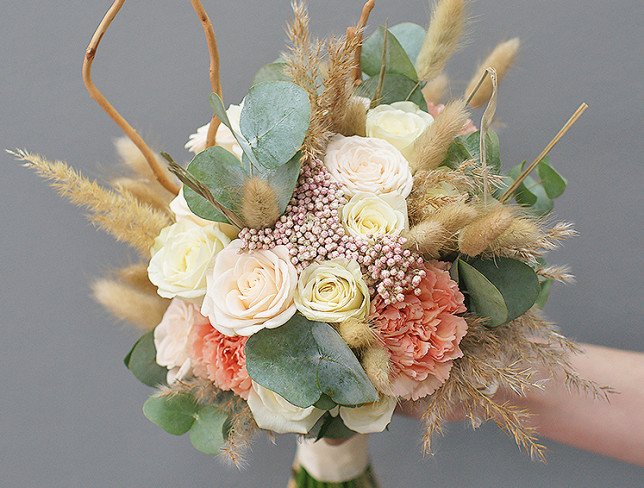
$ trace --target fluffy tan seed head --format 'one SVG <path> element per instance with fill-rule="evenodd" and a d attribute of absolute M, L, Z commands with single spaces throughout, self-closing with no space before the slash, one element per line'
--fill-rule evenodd
<path fill-rule="evenodd" d="M 434 78 L 426 84 L 422 91 L 423 94 L 427 101 L 436 104 L 440 103 L 444 96 L 447 90 L 449 83 L 449 78 L 445 73 L 441 73 Z"/>
<path fill-rule="evenodd" d="M 339 133 L 347 137 L 355 135 L 362 136 L 362 137 L 366 136 L 366 117 L 368 106 L 361 98 L 353 96 L 348 100 L 343 117 L 339 120 L 337 128 Z"/>
<path fill-rule="evenodd" d="M 463 202 L 456 202 L 444 206 L 436 210 L 436 211 L 432 217 L 433 220 L 441 224 L 449 234 L 454 234 L 467 225 L 474 221 L 479 214 L 478 208 L 474 205 Z"/>
<path fill-rule="evenodd" d="M 355 318 L 351 318 L 339 323 L 337 329 L 340 335 L 350 348 L 354 349 L 358 349 L 366 347 L 370 345 L 374 342 L 375 338 L 373 331 L 367 321 Z"/>
<path fill-rule="evenodd" d="M 520 249 L 537 249 L 545 234 L 535 220 L 525 217 L 514 219 L 508 228 L 497 237 L 492 243 L 490 247 L 492 252 L 500 255 Z"/>
<path fill-rule="evenodd" d="M 519 38 L 514 38 L 497 45 L 479 67 L 469 83 L 465 92 L 465 97 L 468 97 L 473 92 L 477 85 L 486 68 L 491 67 L 496 70 L 497 80 L 499 84 L 514 62 L 520 46 Z M 492 84 L 488 76 L 470 101 L 470 106 L 475 107 L 479 107 L 488 101 L 492 93 Z"/>
<path fill-rule="evenodd" d="M 480 254 L 491 246 L 494 241 L 504 232 L 509 228 L 512 223 L 516 218 L 516 212 L 512 207 L 504 205 L 498 204 L 488 209 L 485 209 L 482 215 L 471 223 L 463 228 L 460 234 L 458 243 L 460 251 L 470 256 L 475 256 Z"/>
<path fill-rule="evenodd" d="M 403 234 L 407 241 L 405 246 L 409 249 L 420 254 L 425 257 L 432 258 L 437 258 L 448 239 L 449 235 L 445 228 L 439 222 L 428 220 L 416 225 Z"/>
<path fill-rule="evenodd" d="M 243 188 L 241 210 L 241 215 L 245 224 L 251 228 L 259 229 L 272 226 L 277 221 L 280 216 L 277 197 L 274 191 L 266 181 L 258 177 L 252 177 L 245 181 Z"/>
<path fill-rule="evenodd" d="M 382 393 L 387 395 L 391 394 L 391 383 L 389 377 L 391 369 L 389 354 L 385 348 L 379 345 L 375 345 L 365 350 L 362 356 L 361 363 L 367 375 L 376 389 Z"/>

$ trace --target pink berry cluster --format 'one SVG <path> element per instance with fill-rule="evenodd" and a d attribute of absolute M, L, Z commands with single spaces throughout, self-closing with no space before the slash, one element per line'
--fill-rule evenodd
<path fill-rule="evenodd" d="M 279 245 L 287 246 L 293 264 L 299 272 L 314 262 L 330 259 L 356 260 L 361 266 L 372 295 L 378 294 L 388 303 L 404 300 L 404 292 L 414 289 L 418 293 L 418 286 L 425 275 L 422 258 L 404 248 L 405 238 L 392 236 L 379 236 L 372 240 L 352 236 L 346 233 L 340 218 L 340 209 L 347 201 L 340 186 L 335 182 L 320 160 L 314 160 L 303 164 L 301 172 L 292 198 L 284 213 L 272 228 L 258 229 L 245 228 L 240 231 L 239 238 L 243 241 L 245 250 L 270 249 Z"/>

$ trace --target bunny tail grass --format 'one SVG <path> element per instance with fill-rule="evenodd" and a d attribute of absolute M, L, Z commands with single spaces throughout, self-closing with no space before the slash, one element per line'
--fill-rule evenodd
<path fill-rule="evenodd" d="M 486 69 L 490 67 L 495 69 L 499 84 L 509 70 L 515 60 L 520 47 L 520 42 L 519 38 L 513 38 L 497 45 L 494 49 L 481 64 L 466 88 L 465 93 L 466 97 L 473 93 L 481 78 Z M 492 93 L 492 85 L 489 77 L 486 77 L 470 101 L 470 106 L 475 108 L 483 105 L 488 101 Z"/>

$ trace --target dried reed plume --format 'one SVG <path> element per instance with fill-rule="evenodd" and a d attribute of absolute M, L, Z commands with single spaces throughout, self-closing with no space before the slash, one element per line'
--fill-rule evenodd
<path fill-rule="evenodd" d="M 350 318 L 338 324 L 337 329 L 340 335 L 350 348 L 355 349 L 359 349 L 367 347 L 373 344 L 375 339 L 375 335 L 368 322 L 368 321 L 355 318 Z"/>
<path fill-rule="evenodd" d="M 411 162 L 412 173 L 422 170 L 429 170 L 434 169 L 441 165 L 447 153 L 448 148 L 454 139 L 462 130 L 469 117 L 464 101 L 459 99 L 448 103 L 443 111 L 436 117 L 434 121 L 415 142 L 415 150 L 416 156 Z"/>
<path fill-rule="evenodd" d="M 433 10 L 430 23 L 422 46 L 416 62 L 416 67 L 420 79 L 428 81 L 432 80 L 442 72 L 448 60 L 458 48 L 465 24 L 465 0 L 439 0 Z"/>
<path fill-rule="evenodd" d="M 468 225 L 478 217 L 479 213 L 479 209 L 475 206 L 462 202 L 455 202 L 444 206 L 438 209 L 431 218 L 442 225 L 449 234 L 455 235 L 459 230 Z"/>
<path fill-rule="evenodd" d="M 156 293 L 157 287 L 150 282 L 147 269 L 147 263 L 137 263 L 117 269 L 113 272 L 118 280 L 135 288 L 141 291 L 152 292 Z"/>
<path fill-rule="evenodd" d="M 429 258 L 438 258 L 440 253 L 449 237 L 449 235 L 444 227 L 439 222 L 428 220 L 420 223 L 411 228 L 402 234 L 407 240 L 405 247 L 420 254 L 424 257 Z"/>
<path fill-rule="evenodd" d="M 115 281 L 106 279 L 102 279 L 95 282 L 92 286 L 94 298 L 113 315 L 117 318 L 130 323 L 144 330 L 150 330 L 159 324 L 169 304 L 169 300 L 159 297 L 154 290 L 147 291 Z"/>
<path fill-rule="evenodd" d="M 448 76 L 444 73 L 440 73 L 430 81 L 423 87 L 422 92 L 426 99 L 431 102 L 435 104 L 439 104 L 444 97 L 449 85 L 449 80 Z"/>
<path fill-rule="evenodd" d="M 173 197 L 166 191 L 160 192 L 147 180 L 127 178 L 117 178 L 110 182 L 111 186 L 121 193 L 127 192 L 133 195 L 142 203 L 146 204 L 155 209 L 170 214 L 169 204 Z"/>
<path fill-rule="evenodd" d="M 414 224 L 426 219 L 435 214 L 438 209 L 450 204 L 464 201 L 468 199 L 468 192 L 472 189 L 471 178 L 459 171 L 443 170 L 421 170 L 414 175 L 413 188 L 407 200 L 410 222 Z M 446 187 L 449 191 L 443 191 Z"/>
<path fill-rule="evenodd" d="M 462 229 L 459 236 L 459 250 L 464 253 L 470 256 L 475 256 L 480 254 L 491 246 L 494 241 L 504 232 L 508 229 L 516 218 L 516 210 L 512 207 L 500 205 L 496 205 L 492 207 L 484 210 L 482 215 Z"/>
<path fill-rule="evenodd" d="M 241 215 L 246 225 L 251 228 L 258 229 L 272 226 L 280 216 L 277 196 L 275 192 L 267 181 L 258 177 L 252 177 L 244 182 L 241 204 Z"/>
<path fill-rule="evenodd" d="M 545 278 L 564 283 L 575 283 L 575 277 L 570 272 L 570 268 L 564 265 L 562 266 L 545 266 L 537 269 L 537 274 Z"/>
<path fill-rule="evenodd" d="M 497 45 L 494 49 L 481 64 L 470 81 L 465 91 L 465 97 L 470 96 L 476 88 L 486 68 L 491 67 L 496 70 L 497 78 L 499 84 L 514 62 L 520 46 L 519 38 L 513 38 Z M 488 101 L 492 93 L 492 83 L 487 76 L 470 101 L 470 106 L 475 107 L 481 106 Z"/>
<path fill-rule="evenodd" d="M 391 366 L 388 352 L 382 345 L 373 345 L 365 350 L 361 358 L 361 363 L 368 377 L 376 389 L 382 393 L 387 395 L 391 395 L 391 388 L 390 377 Z"/>
<path fill-rule="evenodd" d="M 128 191 L 113 191 L 100 186 L 97 182 L 88 179 L 65 163 L 60 161 L 50 162 L 38 155 L 19 150 L 11 153 L 17 158 L 26 162 L 26 166 L 31 168 L 40 176 L 49 181 L 59 194 L 78 206 L 89 209 L 88 218 L 93 224 L 109 233 L 119 241 L 128 244 L 138 250 L 142 256 L 148 257 L 150 247 L 162 228 L 170 224 L 168 215 L 140 202 Z"/>
<path fill-rule="evenodd" d="M 339 133 L 345 136 L 350 136 L 357 135 L 362 137 L 366 136 L 366 116 L 368 108 L 359 97 L 351 97 L 347 103 L 346 109 L 336 128 Z"/>

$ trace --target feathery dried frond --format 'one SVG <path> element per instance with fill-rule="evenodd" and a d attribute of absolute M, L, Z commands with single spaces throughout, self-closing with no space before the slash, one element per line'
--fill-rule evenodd
<path fill-rule="evenodd" d="M 378 344 L 366 349 L 363 353 L 361 359 L 361 363 L 368 377 L 376 389 L 382 393 L 388 395 L 392 394 L 390 379 L 391 364 L 388 351 L 382 346 Z"/>
<path fill-rule="evenodd" d="M 151 283 L 148 276 L 147 265 L 146 263 L 139 263 L 123 267 L 115 270 L 114 273 L 118 280 L 126 284 L 136 288 L 141 291 L 156 293 L 157 287 Z"/>
<path fill-rule="evenodd" d="M 337 132 L 347 137 L 355 135 L 362 136 L 362 137 L 366 136 L 366 116 L 368 107 L 359 97 L 351 97 L 348 102 L 342 118 L 339 120 L 336 128 Z"/>
<path fill-rule="evenodd" d="M 461 229 L 469 224 L 479 216 L 479 210 L 476 206 L 462 202 L 454 202 L 440 208 L 432 215 L 431 219 L 439 223 L 445 228 L 447 232 L 453 235 L 457 233 Z"/>
<path fill-rule="evenodd" d="M 472 188 L 470 178 L 461 172 L 443 168 L 435 170 L 423 170 L 415 173 L 412 191 L 407 199 L 410 222 L 417 223 L 430 217 L 435 214 L 436 210 L 451 204 L 466 201 L 469 197 L 468 193 Z"/>
<path fill-rule="evenodd" d="M 465 91 L 465 97 L 470 96 L 475 89 L 486 69 L 490 67 L 495 68 L 498 82 L 500 83 L 514 62 L 520 46 L 519 38 L 514 38 L 497 45 L 494 49 L 481 64 L 470 81 Z M 487 76 L 470 101 L 470 106 L 475 107 L 479 107 L 488 101 L 492 93 L 492 83 Z"/>
<path fill-rule="evenodd" d="M 438 258 L 441 251 L 450 237 L 445 228 L 439 222 L 428 220 L 419 223 L 402 234 L 407 240 L 405 247 L 427 258 Z"/>
<path fill-rule="evenodd" d="M 570 268 L 564 265 L 562 266 L 547 266 L 539 268 L 536 271 L 539 276 L 556 281 L 569 284 L 575 282 L 575 277 L 570 272 Z"/>
<path fill-rule="evenodd" d="M 148 257 L 150 246 L 163 228 L 171 223 L 168 215 L 138 201 L 131 193 L 124 191 L 112 191 L 101 186 L 95 181 L 88 179 L 62 161 L 49 162 L 40 156 L 22 151 L 12 152 L 17 158 L 26 162 L 26 166 L 32 168 L 40 176 L 49 181 L 59 194 L 78 206 L 89 209 L 88 219 L 94 224 L 109 233 L 119 241 L 129 244 L 140 252 L 143 256 Z"/>
<path fill-rule="evenodd" d="M 258 177 L 253 177 L 246 180 L 243 186 L 241 205 L 241 215 L 246 225 L 251 228 L 260 229 L 272 226 L 279 219 L 280 215 L 277 196 L 273 189 L 266 180 Z"/>
<path fill-rule="evenodd" d="M 442 72 L 448 60 L 458 48 L 463 33 L 465 22 L 465 0 L 438 0 L 433 10 L 427 33 L 417 59 L 416 66 L 420 79 L 428 81 L 433 79 Z"/>
<path fill-rule="evenodd" d="M 169 205 L 172 200 L 173 196 L 159 185 L 158 183 L 153 185 L 149 180 L 126 178 L 117 178 L 110 182 L 112 187 L 116 189 L 119 193 L 128 192 L 136 197 L 142 203 L 147 204 L 151 207 L 170 214 Z"/>
<path fill-rule="evenodd" d="M 444 160 L 450 145 L 454 139 L 462 130 L 469 117 L 464 100 L 459 99 L 448 103 L 443 111 L 436 117 L 434 121 L 414 143 L 415 157 L 411 162 L 412 173 L 415 173 L 421 170 L 429 170 L 434 169 L 441 165 Z"/>
<path fill-rule="evenodd" d="M 495 205 L 491 207 L 483 209 L 481 216 L 476 219 L 461 230 L 458 243 L 460 251 L 470 256 L 476 256 L 482 253 L 491 246 L 496 239 L 511 226 L 517 217 L 517 212 L 515 208 L 509 206 L 499 205 Z"/>
<path fill-rule="evenodd" d="M 436 76 L 423 87 L 422 92 L 426 100 L 434 104 L 439 104 L 444 97 L 449 85 L 449 78 L 445 73 L 441 73 Z"/>
<path fill-rule="evenodd" d="M 376 338 L 375 334 L 368 321 L 355 318 L 350 318 L 337 325 L 337 331 L 350 348 L 355 349 L 359 349 L 367 347 L 373 344 Z"/>
<path fill-rule="evenodd" d="M 97 301 L 118 319 L 129 322 L 144 330 L 150 330 L 159 324 L 169 304 L 169 300 L 159 297 L 155 291 L 146 291 L 115 281 L 102 279 L 97 281 L 92 285 L 93 295 Z"/>

